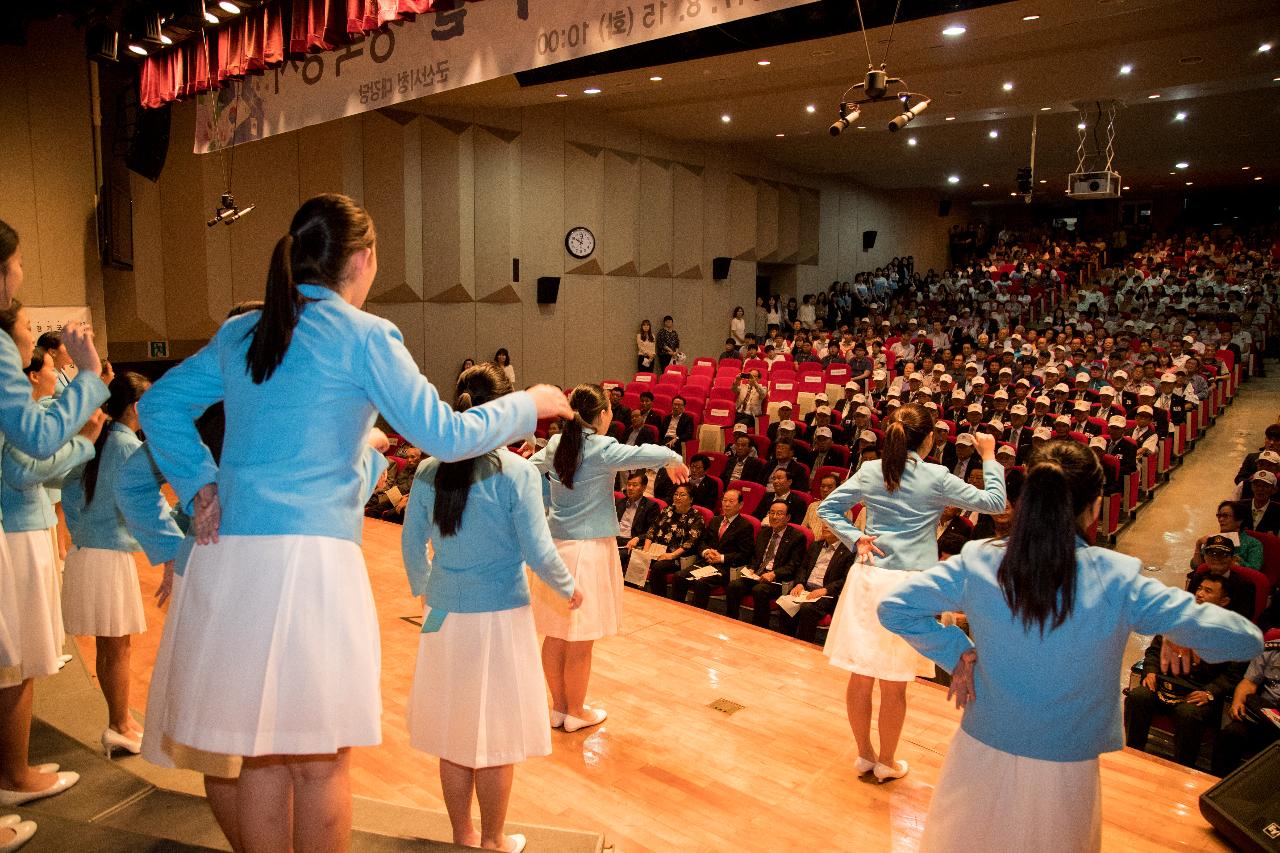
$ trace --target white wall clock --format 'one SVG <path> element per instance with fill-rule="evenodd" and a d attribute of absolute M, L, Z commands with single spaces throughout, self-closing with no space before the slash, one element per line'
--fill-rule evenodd
<path fill-rule="evenodd" d="M 596 244 L 595 237 L 591 230 L 584 226 L 576 226 L 568 231 L 565 238 L 565 246 L 570 255 L 577 259 L 583 259 L 589 257 L 594 251 Z"/>

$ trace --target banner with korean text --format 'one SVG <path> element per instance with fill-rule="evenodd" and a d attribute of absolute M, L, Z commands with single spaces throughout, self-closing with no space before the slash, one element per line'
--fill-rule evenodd
<path fill-rule="evenodd" d="M 416 21 L 392 23 L 364 40 L 331 52 L 314 54 L 198 97 L 194 152 L 205 153 L 543 66 L 813 2 L 809 0 L 489 0 L 480 2 L 458 2 L 455 9 L 422 14 Z"/>

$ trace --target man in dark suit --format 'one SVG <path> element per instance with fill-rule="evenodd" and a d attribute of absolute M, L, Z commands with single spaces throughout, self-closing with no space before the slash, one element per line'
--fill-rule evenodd
<path fill-rule="evenodd" d="M 1280 423 L 1268 425 L 1264 435 L 1264 445 L 1259 451 L 1248 454 L 1244 459 L 1234 479 L 1235 484 L 1246 483 L 1258 469 L 1257 464 L 1259 454 L 1264 451 L 1270 451 L 1280 453 Z"/>
<path fill-rule="evenodd" d="M 1251 497 L 1244 502 L 1251 514 L 1253 530 L 1261 533 L 1280 534 L 1280 505 L 1272 501 L 1277 489 L 1277 476 L 1270 471 L 1260 470 L 1255 473 L 1249 482 L 1251 486 Z"/>
<path fill-rule="evenodd" d="M 789 590 L 804 557 L 806 538 L 796 528 L 789 526 L 788 507 L 783 501 L 771 505 L 766 517 L 767 521 L 756 540 L 754 556 L 750 567 L 760 580 L 754 580 L 744 576 L 730 582 L 727 588 L 726 615 L 737 620 L 739 616 L 743 597 L 750 594 L 753 599 L 753 625 L 768 627 L 772 601 L 782 594 L 784 586 Z"/>
<path fill-rule="evenodd" d="M 622 403 L 623 391 L 622 387 L 615 385 L 609 388 L 609 395 L 611 407 L 613 415 L 612 417 L 613 421 L 623 424 L 624 428 L 631 423 L 631 410 Z"/>
<path fill-rule="evenodd" d="M 751 440 L 744 434 L 737 434 L 734 439 L 732 450 L 723 473 L 723 479 L 726 486 L 733 481 L 738 480 L 764 484 L 764 462 L 752 455 L 753 446 Z"/>
<path fill-rule="evenodd" d="M 1127 421 L 1123 416 L 1115 415 L 1108 422 L 1108 433 L 1106 439 L 1105 453 L 1115 456 L 1119 459 L 1121 476 L 1126 476 L 1137 471 L 1137 444 L 1126 436 Z"/>
<path fill-rule="evenodd" d="M 619 533 L 617 540 L 621 561 L 625 570 L 631 551 L 656 521 L 660 513 L 658 504 L 643 494 L 647 485 L 647 473 L 639 471 L 632 474 L 627 480 L 623 497 L 615 500 L 615 507 L 619 521 Z"/>
<path fill-rule="evenodd" d="M 946 467 L 956 476 L 967 481 L 969 475 L 972 470 L 981 468 L 981 460 L 975 450 L 976 442 L 972 434 L 968 433 L 960 433 L 949 451 L 944 450 L 942 464 Z"/>
<path fill-rule="evenodd" d="M 854 554 L 840 542 L 832 530 L 824 524 L 822 536 L 809 547 L 801 568 L 794 580 L 794 585 L 790 591 L 793 596 L 805 591 L 808 597 L 793 617 L 780 610 L 780 631 L 801 640 L 816 642 L 816 630 L 823 617 L 833 612 L 849 570 L 854 561 Z"/>
<path fill-rule="evenodd" d="M 830 428 L 823 426 L 815 428 L 811 454 L 808 462 L 812 472 L 823 466 L 846 466 L 846 454 L 833 450 L 834 440 Z"/>
<path fill-rule="evenodd" d="M 779 439 L 779 431 L 784 422 L 791 424 L 790 431 L 787 435 L 794 438 L 798 427 L 792 419 L 793 405 L 789 402 L 785 401 L 779 404 L 777 411 L 777 419 L 768 425 L 765 433 L 772 443 L 776 443 Z"/>
<path fill-rule="evenodd" d="M 693 605 L 706 610 L 713 589 L 729 584 L 731 568 L 750 564 L 754 554 L 753 525 L 741 515 L 741 494 L 736 490 L 727 490 L 721 501 L 721 513 L 706 526 L 695 549 L 698 555 L 694 566 L 678 573 L 672 580 L 671 593 L 673 600 L 684 602 L 689 589 L 693 589 Z M 720 573 L 713 577 L 698 579 L 691 578 L 691 573 L 701 566 L 714 566 Z"/>
<path fill-rule="evenodd" d="M 663 420 L 662 416 L 656 411 L 651 408 L 654 400 L 652 393 L 648 390 L 640 392 L 639 397 L 640 401 L 639 410 L 644 416 L 644 422 L 655 429 L 655 433 L 661 429 Z"/>
<path fill-rule="evenodd" d="M 790 440 L 782 439 L 773 446 L 774 457 L 766 466 L 766 486 L 771 485 L 774 472 L 778 470 L 784 470 L 787 474 L 792 487 L 803 491 L 808 489 L 808 477 L 805 470 L 794 456 L 795 447 Z"/>
<path fill-rule="evenodd" d="M 1015 448 L 1016 464 L 1023 464 L 1031 448 L 1033 429 L 1027 425 L 1027 409 L 1021 404 L 1016 404 L 1010 407 L 1009 414 L 1010 421 L 1003 436 L 1004 440 Z"/>
<path fill-rule="evenodd" d="M 685 399 L 680 396 L 676 396 L 672 399 L 671 414 L 664 418 L 659 433 L 659 442 L 671 449 L 681 452 L 685 443 L 693 438 L 694 425 L 692 416 L 685 412 Z"/>
<path fill-rule="evenodd" d="M 638 446 L 651 443 L 656 443 L 656 429 L 645 423 L 643 413 L 639 410 L 631 410 L 629 424 L 620 436 L 616 436 L 619 443 L 631 446 Z"/>
<path fill-rule="evenodd" d="M 773 494 L 762 500 L 756 511 L 756 517 L 765 520 L 771 511 L 771 507 L 776 503 L 784 504 L 788 508 L 789 522 L 797 524 L 802 523 L 807 509 L 807 503 L 792 491 L 793 482 L 787 469 L 780 467 L 775 469 L 771 475 L 769 485 L 773 486 Z"/>
<path fill-rule="evenodd" d="M 693 457 L 689 464 L 690 474 L 687 484 L 694 504 L 713 511 L 717 510 L 720 497 L 720 486 L 706 472 L 710 465 L 710 458 L 702 453 Z M 666 469 L 662 468 L 659 476 L 665 473 Z"/>

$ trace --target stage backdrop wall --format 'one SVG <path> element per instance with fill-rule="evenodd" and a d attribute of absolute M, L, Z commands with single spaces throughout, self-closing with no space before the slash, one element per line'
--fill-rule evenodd
<path fill-rule="evenodd" d="M 69 26 L 56 22 L 37 22 L 30 26 L 28 47 L 0 46 L 0 218 L 19 232 L 25 277 L 20 299 L 31 306 L 90 306 L 101 348 L 105 351 L 107 325 L 104 321 L 102 275 L 97 250 L 95 208 L 95 177 L 88 62 L 85 58 L 82 36 Z"/>
<path fill-rule="evenodd" d="M 933 193 L 875 193 L 850 184 L 798 174 L 730 150 L 667 139 L 609 122 L 571 103 L 507 111 L 456 109 L 435 111 L 424 101 L 307 128 L 206 156 L 189 153 L 195 115 L 190 103 L 176 107 L 167 165 L 158 184 L 134 177 L 135 270 L 113 280 L 107 304 L 116 359 L 147 358 L 147 340 L 168 339 L 170 355 L 181 357 L 201 345 L 235 301 L 260 297 L 271 250 L 301 200 L 321 191 L 347 192 L 370 209 L 379 231 L 379 272 L 367 309 L 398 324 L 411 351 L 433 381 L 448 388 L 463 357 L 489 358 L 500 345 L 509 348 L 521 382 L 547 381 L 562 384 L 629 375 L 634 369 L 633 337 L 640 319 L 672 314 L 688 352 L 718 352 L 734 305 L 753 307 L 757 261 L 796 265 L 789 296 L 811 292 L 900 254 L 913 254 L 919 267 L 945 265 L 948 227 L 965 215 L 958 204 L 949 218 L 939 218 Z M 235 199 L 258 208 L 234 226 L 205 227 L 233 166 Z M 564 234 L 576 224 L 590 227 L 598 240 L 594 256 L 577 262 L 565 251 Z M 536 278 L 561 276 L 558 303 L 536 304 Z M 733 257 L 728 281 L 712 281 L 711 258 Z M 874 251 L 863 253 L 861 234 L 869 228 L 880 232 Z M 512 258 L 520 258 L 520 282 L 512 282 Z"/>

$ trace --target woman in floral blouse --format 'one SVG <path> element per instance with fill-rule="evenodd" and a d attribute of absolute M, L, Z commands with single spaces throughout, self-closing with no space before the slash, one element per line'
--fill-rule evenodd
<path fill-rule="evenodd" d="M 694 554 L 696 544 L 701 536 L 704 524 L 703 516 L 694 506 L 689 488 L 683 484 L 676 487 L 671 503 L 659 516 L 645 536 L 646 551 L 655 542 L 665 550 L 653 559 L 650 570 L 649 589 L 656 594 L 666 597 L 668 576 L 682 568 L 680 562 L 683 557 Z"/>

